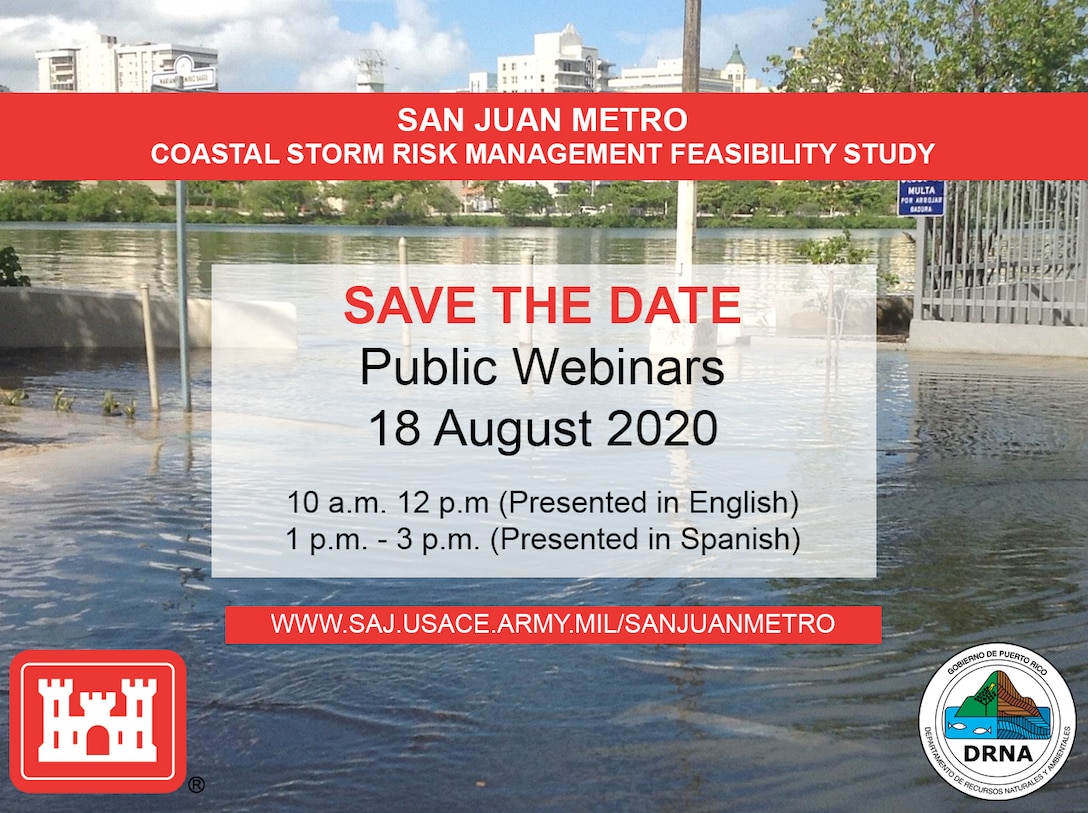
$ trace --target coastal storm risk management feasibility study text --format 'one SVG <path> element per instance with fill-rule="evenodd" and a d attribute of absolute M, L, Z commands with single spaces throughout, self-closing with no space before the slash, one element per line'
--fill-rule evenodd
<path fill-rule="evenodd" d="M 640 137 L 638 141 L 550 141 L 516 142 L 505 139 L 500 141 L 455 143 L 420 140 L 384 142 L 291 142 L 284 147 L 267 142 L 158 142 L 151 147 L 151 160 L 156 164 L 222 165 L 227 164 L 301 164 L 334 166 L 345 164 L 439 165 L 536 164 L 552 165 L 667 164 L 832 166 L 840 161 L 847 165 L 891 165 L 927 167 L 936 144 L 904 142 L 798 142 L 674 141 L 668 144 Z M 682 133 L 687 127 L 687 113 L 683 108 L 629 107 L 574 107 L 568 129 L 573 133 L 624 133 L 644 136 L 654 133 Z M 500 134 L 564 133 L 562 108 L 487 108 L 481 120 L 469 125 L 469 132 Z M 404 108 L 400 108 L 398 129 L 405 133 L 465 133 L 464 108 Z"/>

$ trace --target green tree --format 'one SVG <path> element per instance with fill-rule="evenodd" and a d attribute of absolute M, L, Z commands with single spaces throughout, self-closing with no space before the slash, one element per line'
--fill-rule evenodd
<path fill-rule="evenodd" d="M 125 181 L 118 183 L 116 190 L 118 219 L 124 222 L 144 222 L 155 219 L 158 208 L 158 202 L 152 190 L 146 185 L 141 183 Z"/>
<path fill-rule="evenodd" d="M 545 213 L 553 204 L 553 198 L 546 188 L 539 184 L 529 186 L 518 183 L 505 183 L 502 188 L 499 201 L 502 212 L 507 215 L 522 216 L 531 213 Z"/>
<path fill-rule="evenodd" d="M 666 216 L 673 210 L 673 204 L 676 198 L 676 182 L 618 181 L 598 191 L 598 199 L 610 204 L 615 212 L 622 214 L 628 214 L 645 217 Z"/>
<path fill-rule="evenodd" d="M 79 181 L 35 181 L 33 185 L 35 189 L 45 192 L 58 202 L 67 202 L 70 198 L 80 187 Z"/>
<path fill-rule="evenodd" d="M 710 181 L 700 183 L 698 187 L 699 204 L 701 208 L 726 218 L 738 215 L 752 215 L 758 212 L 770 211 L 770 202 L 776 192 L 776 185 L 769 181 Z"/>
<path fill-rule="evenodd" d="M 496 203 L 501 193 L 502 182 L 496 180 L 472 181 L 471 186 L 477 193 L 481 197 L 487 202 L 486 210 L 489 211 L 496 209 Z"/>
<path fill-rule="evenodd" d="M 42 219 L 42 211 L 54 200 L 47 192 L 18 186 L 14 186 L 0 191 L 0 221 L 36 221 Z"/>
<path fill-rule="evenodd" d="M 100 183 L 82 188 L 73 194 L 70 199 L 68 212 L 69 220 L 79 222 L 111 222 L 117 220 L 116 203 L 116 194 L 110 187 L 110 182 L 100 182 Z"/>
<path fill-rule="evenodd" d="M 234 209 L 241 205 L 244 186 L 238 182 L 230 181 L 202 180 L 204 181 L 189 181 L 186 186 L 188 206 L 201 206 L 213 209 L 219 207 Z M 172 184 L 168 184 L 169 193 L 173 194 Z"/>
<path fill-rule="evenodd" d="M 445 215 L 457 213 L 461 207 L 461 201 L 448 185 L 438 181 L 411 181 L 410 189 L 406 206 L 411 202 L 415 201 L 422 218 L 429 217 L 432 213 Z"/>
<path fill-rule="evenodd" d="M 245 193 L 246 203 L 254 213 L 281 215 L 286 222 L 293 223 L 301 221 L 307 214 L 321 208 L 318 186 L 312 181 L 279 180 L 281 181 L 258 181 L 247 184 Z"/>
<path fill-rule="evenodd" d="M 849 230 L 844 230 L 842 234 L 830 237 L 824 240 L 809 239 L 800 244 L 796 250 L 798 255 L 812 263 L 818 265 L 848 264 L 853 265 L 863 263 L 867 258 L 870 252 L 853 244 Z"/>
<path fill-rule="evenodd" d="M 395 219 L 396 203 L 406 190 L 407 183 L 399 181 L 346 181 L 335 185 L 333 194 L 344 201 L 344 215 L 348 221 L 363 224 L 385 224 Z"/>
<path fill-rule="evenodd" d="M 68 206 L 68 217 L 69 221 L 88 222 L 141 222 L 154 219 L 158 209 L 158 204 L 154 194 L 146 184 L 128 181 L 101 181 L 96 184 L 81 188 L 71 194 Z"/>
<path fill-rule="evenodd" d="M 797 92 L 859 91 L 904 92 L 1088 91 L 1088 0 L 861 0 L 825 0 L 825 15 L 813 21 L 814 36 L 802 50 L 803 57 L 773 56 L 768 59 L 782 74 L 782 89 Z"/>
<path fill-rule="evenodd" d="M 771 214 L 786 215 L 818 216 L 824 208 L 824 196 L 821 191 L 822 183 L 807 181 L 785 181 L 766 191 L 765 205 Z"/>
<path fill-rule="evenodd" d="M 648 213 L 668 217 L 671 213 L 675 220 L 675 204 L 677 192 L 676 182 L 669 182 L 652 182 L 646 183 L 646 208 Z"/>
<path fill-rule="evenodd" d="M 816 265 L 824 266 L 833 265 L 858 265 L 866 262 L 870 256 L 870 252 L 853 244 L 850 230 L 843 230 L 842 234 L 833 236 L 824 240 L 806 240 L 797 247 L 797 255 Z M 878 262 L 877 273 L 877 293 L 882 294 L 899 282 L 899 277 Z M 857 279 L 851 280 L 856 283 Z"/>
<path fill-rule="evenodd" d="M 588 184 L 582 181 L 572 181 L 569 185 L 567 192 L 558 199 L 557 203 L 561 212 L 568 214 L 575 214 L 579 212 L 582 206 L 587 204 L 591 199 L 591 192 Z"/>
<path fill-rule="evenodd" d="M 985 92 L 1040 92 L 1083 91 L 1088 89 L 1088 0 L 960 0 L 956 2 L 925 0 L 922 35 L 934 48 L 934 89 Z"/>

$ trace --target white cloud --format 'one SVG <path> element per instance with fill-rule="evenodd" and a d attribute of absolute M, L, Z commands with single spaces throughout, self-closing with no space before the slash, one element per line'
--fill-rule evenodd
<path fill-rule="evenodd" d="M 226 90 L 295 90 L 296 77 L 314 65 L 328 59 L 331 53 L 346 57 L 351 53 L 350 34 L 341 30 L 335 16 L 310 14 L 304 17 L 256 16 L 252 18 L 231 20 L 219 25 L 206 43 L 218 49 L 220 61 L 220 88 Z"/>
<path fill-rule="evenodd" d="M 354 56 L 366 48 L 379 51 L 385 63 L 383 70 L 387 91 L 418 91 L 439 89 L 443 80 L 458 72 L 466 72 L 471 52 L 458 29 L 442 30 L 423 0 L 396 0 L 396 25 L 390 28 L 375 22 L 367 33 L 349 35 L 345 40 L 345 49 Z M 299 79 L 299 90 L 323 92 L 354 90 L 357 70 L 352 57 L 338 55 L 312 65 L 302 72 Z"/>
<path fill-rule="evenodd" d="M 821 5 L 813 0 L 800 0 L 792 6 L 783 8 L 752 8 L 736 14 L 723 14 L 703 17 L 700 53 L 700 62 L 705 67 L 723 67 L 731 55 L 735 45 L 739 45 L 750 75 L 760 76 L 767 56 L 773 54 L 785 54 L 789 46 L 807 42 L 811 35 L 810 20 L 819 14 Z M 644 49 L 639 61 L 639 65 L 653 65 L 658 58 L 676 58 L 682 54 L 682 27 L 661 30 L 643 38 Z"/>
<path fill-rule="evenodd" d="M 93 23 L 82 21 L 69 21 L 53 15 L 43 16 L 0 17 L 0 84 L 6 84 L 14 90 L 35 90 L 37 83 L 37 68 L 34 54 L 36 50 L 44 50 L 92 40 L 97 34 Z"/>
<path fill-rule="evenodd" d="M 318 64 L 309 66 L 300 74 L 298 84 L 300 90 L 311 92 L 349 92 L 354 90 L 358 71 L 353 57 L 340 57 Z"/>
<path fill-rule="evenodd" d="M 390 27 L 374 22 L 366 31 L 346 31 L 327 0 L 115 0 L 108 4 L 90 0 L 4 0 L 0 15 L 0 82 L 20 91 L 36 89 L 35 49 L 76 46 L 95 40 L 99 33 L 116 35 L 121 42 L 153 41 L 216 47 L 220 55 L 220 87 L 225 90 L 248 91 L 290 90 L 353 91 L 355 82 L 354 58 L 362 48 L 379 48 L 387 61 L 386 76 L 388 90 L 436 90 L 457 79 L 449 75 L 466 70 L 471 58 L 468 46 L 457 27 L 444 27 L 431 12 L 427 0 L 396 0 L 396 24 Z"/>
<path fill-rule="evenodd" d="M 297 0 L 194 0 L 125 0 L 125 4 L 165 22 L 186 27 L 202 27 L 215 26 L 237 21 L 276 18 L 287 20 L 305 15 L 308 9 L 316 9 L 318 15 L 328 14 L 327 3 L 301 2 Z"/>

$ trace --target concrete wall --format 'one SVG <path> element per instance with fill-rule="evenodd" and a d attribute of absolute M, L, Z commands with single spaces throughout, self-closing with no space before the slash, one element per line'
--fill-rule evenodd
<path fill-rule="evenodd" d="M 142 347 L 145 341 L 140 301 L 136 295 L 117 293 L 100 293 L 31 288 L 0 288 L 0 348 L 79 348 Z M 248 303 L 190 299 L 187 305 L 191 347 L 211 347 L 214 317 L 216 346 L 248 348 L 292 348 L 297 346 L 295 307 L 286 303 Z M 151 313 L 156 348 L 177 348 L 179 344 L 177 300 L 153 299 Z"/>
<path fill-rule="evenodd" d="M 1067 326 L 958 323 L 916 319 L 911 320 L 909 349 L 915 350 L 1006 355 L 1032 355 L 1088 358 L 1088 328 Z"/>

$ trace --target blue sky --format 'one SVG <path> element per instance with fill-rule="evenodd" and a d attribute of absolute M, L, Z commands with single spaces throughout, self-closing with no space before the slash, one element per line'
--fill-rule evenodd
<path fill-rule="evenodd" d="M 386 78 L 390 90 L 436 91 L 465 85 L 468 70 L 494 70 L 497 56 L 532 52 L 532 34 L 575 25 L 585 41 L 620 68 L 680 55 L 684 0 L 602 0 L 571 4 L 520 3 L 509 0 L 112 0 L 3 0 L 0 4 L 0 82 L 16 90 L 36 89 L 34 50 L 79 45 L 102 33 L 116 34 L 122 42 L 156 41 L 209 46 L 220 49 L 221 89 L 240 91 L 351 91 L 354 85 L 353 57 L 363 48 L 379 48 L 387 61 Z M 821 0 L 703 0 L 703 66 L 720 68 L 738 42 L 751 70 L 758 72 L 768 55 L 806 41 L 811 32 L 810 21 L 822 12 Z"/>

